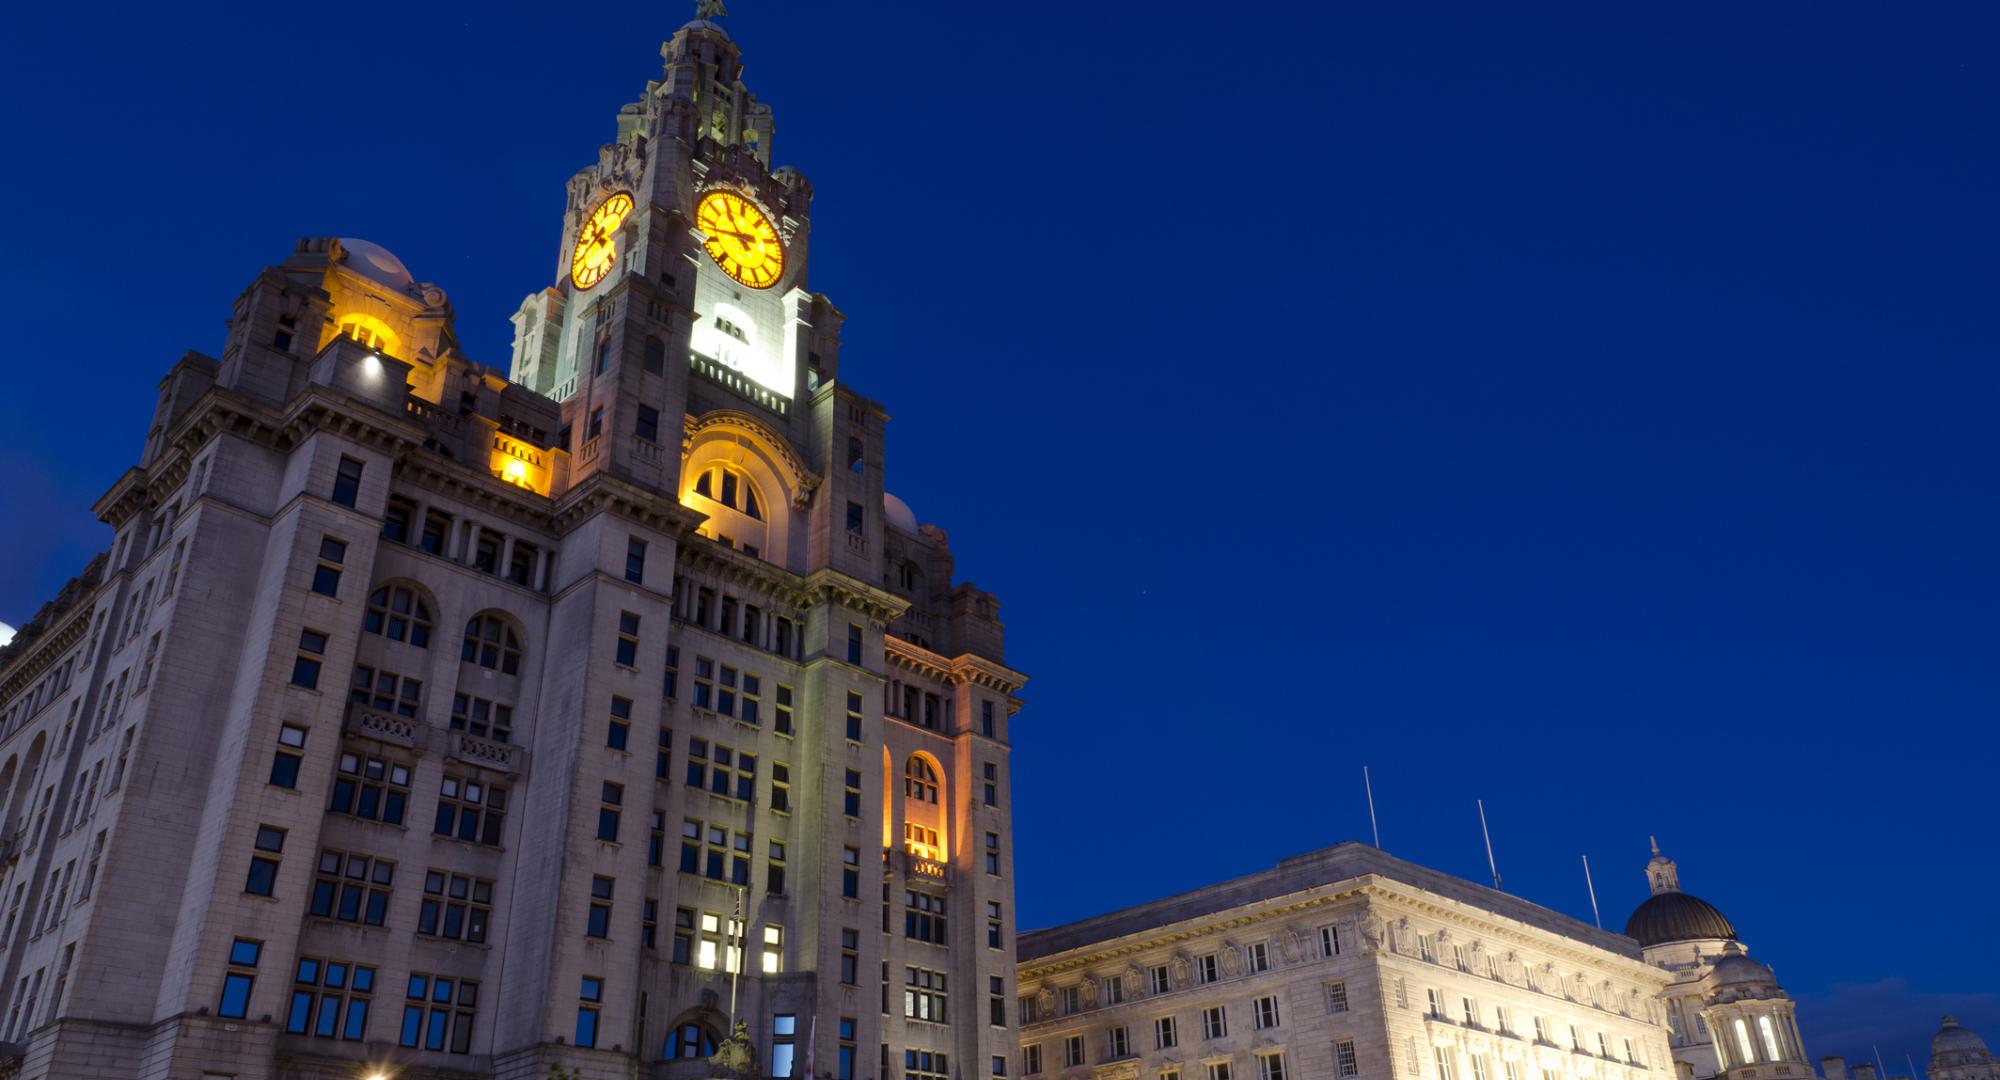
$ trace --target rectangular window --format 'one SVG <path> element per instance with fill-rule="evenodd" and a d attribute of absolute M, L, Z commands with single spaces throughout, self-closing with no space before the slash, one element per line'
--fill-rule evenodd
<path fill-rule="evenodd" d="M 982 764 L 983 780 L 983 804 L 988 807 L 998 807 L 998 772 L 996 763 L 987 762 Z"/>
<path fill-rule="evenodd" d="M 770 895 L 783 895 L 785 891 L 785 849 L 782 842 L 771 839 L 768 843 L 767 858 L 767 873 L 766 892 Z"/>
<path fill-rule="evenodd" d="M 586 431 L 586 442 L 594 440 L 602 434 L 604 407 L 595 407 L 589 414 Z"/>
<path fill-rule="evenodd" d="M 1434 1058 L 1436 1069 L 1437 1080 L 1453 1080 L 1454 1075 L 1452 1054 L 1446 1047 L 1434 1047 Z"/>
<path fill-rule="evenodd" d="M 655 808 L 649 820 L 648 866 L 656 868 L 663 866 L 665 831 L 665 813 Z"/>
<path fill-rule="evenodd" d="M 1007 1027 L 1005 1004 L 1005 979 L 1001 976 L 989 976 L 989 1025 L 996 1028 L 1003 1028 Z"/>
<path fill-rule="evenodd" d="M 1343 1013 L 1349 1010 L 1347 992 L 1344 982 L 1333 982 L 1326 985 L 1326 996 L 1328 1013 Z"/>
<path fill-rule="evenodd" d="M 294 986 L 284 1028 L 290 1034 L 305 1034 L 320 1038 L 360 1041 L 364 1038 L 375 978 L 374 967 L 301 956 L 296 967 Z"/>
<path fill-rule="evenodd" d="M 1478 1013 L 1473 1000 L 1469 997 L 1461 996 L 1461 1017 L 1463 1022 L 1468 1025 L 1478 1025 Z M 1475 1080 L 1483 1080 L 1483 1078 L 1475 1078 Z"/>
<path fill-rule="evenodd" d="M 846 720 L 846 739 L 851 742 L 862 742 L 862 733 L 863 699 L 861 694 L 850 691 L 847 695 Z"/>
<path fill-rule="evenodd" d="M 377 711 L 415 719 L 421 710 L 423 683 L 418 679 L 404 677 L 392 671 L 357 665 L 353 671 L 348 698 L 352 702 Z"/>
<path fill-rule="evenodd" d="M 1440 1019 L 1446 1018 L 1441 992 L 1435 988 L 1427 988 L 1426 992 L 1427 1000 L 1426 1014 L 1431 1018 Z"/>
<path fill-rule="evenodd" d="M 906 970 L 904 998 L 904 1017 L 911 1019 L 942 1024 L 947 1022 L 946 972 L 910 966 Z"/>
<path fill-rule="evenodd" d="M 1497 1029 L 1502 1033 L 1511 1033 L 1511 1025 L 1509 1013 L 1505 1006 L 1496 1006 L 1495 1011 Z"/>
<path fill-rule="evenodd" d="M 275 753 L 268 782 L 273 786 L 289 789 L 296 789 L 303 758 L 302 754 L 307 734 L 306 728 L 290 724 L 282 724 L 278 738 L 279 746 Z"/>
<path fill-rule="evenodd" d="M 1084 1040 L 1082 1035 L 1071 1035 L 1064 1038 L 1064 1061 L 1065 1067 L 1077 1067 L 1086 1064 Z"/>
<path fill-rule="evenodd" d="M 281 860 L 286 830 L 267 825 L 260 825 L 255 832 L 254 844 L 257 854 L 253 854 L 244 891 L 248 894 L 269 897 L 274 894 L 275 883 Z"/>
<path fill-rule="evenodd" d="M 850 501 L 847 505 L 846 512 L 846 529 L 848 533 L 858 535 L 863 534 L 865 522 L 864 508 L 858 503 Z"/>
<path fill-rule="evenodd" d="M 1177 1020 L 1171 1016 L 1157 1018 L 1153 1021 L 1154 1039 L 1154 1049 L 1159 1050 L 1173 1049 L 1178 1046 Z"/>
<path fill-rule="evenodd" d="M 330 597 L 337 595 L 347 544 L 330 536 L 322 536 L 318 559 L 311 586 L 313 592 Z"/>
<path fill-rule="evenodd" d="M 843 852 L 842 881 L 842 897 L 853 899 L 858 898 L 859 867 L 859 850 L 852 847 L 844 847 Z"/>
<path fill-rule="evenodd" d="M 633 536 L 628 540 L 624 576 L 628 582 L 643 583 L 647 546 L 646 542 Z"/>
<path fill-rule="evenodd" d="M 770 806 L 774 813 L 787 813 L 791 810 L 790 797 L 790 781 L 789 764 L 782 762 L 773 762 L 770 801 Z"/>
<path fill-rule="evenodd" d="M 985 849 L 984 853 L 986 873 L 995 876 L 1000 874 L 1000 862 L 999 839 L 998 834 L 989 832 L 985 834 Z"/>
<path fill-rule="evenodd" d="M 301 632 L 297 656 L 290 680 L 291 684 L 307 689 L 317 688 L 328 639 L 326 633 L 306 628 Z"/>
<path fill-rule="evenodd" d="M 854 1018 L 842 1017 L 838 1021 L 838 1057 L 835 1080 L 855 1080 L 855 1061 L 857 1049 L 856 1039 L 857 1023 Z"/>
<path fill-rule="evenodd" d="M 691 962 L 695 937 L 695 912 L 688 908 L 677 908 L 675 915 L 675 928 L 671 962 L 678 964 L 686 964 Z"/>
<path fill-rule="evenodd" d="M 1169 966 L 1165 965 L 1156 965 L 1148 968 L 1149 993 L 1155 996 L 1167 993 L 1172 989 Z"/>
<path fill-rule="evenodd" d="M 611 903 L 615 883 L 614 879 L 602 876 L 593 876 L 591 886 L 591 902 L 589 906 L 585 937 L 607 939 L 612 908 Z"/>
<path fill-rule="evenodd" d="M 606 780 L 602 785 L 600 806 L 598 818 L 597 840 L 617 843 L 618 837 L 624 787 L 620 785 Z"/>
<path fill-rule="evenodd" d="M 1000 903 L 996 901 L 987 901 L 987 947 L 994 949 L 1003 949 L 1003 931 L 1002 908 Z"/>
<path fill-rule="evenodd" d="M 345 752 L 340 755 L 328 812 L 397 825 L 403 825 L 410 792 L 410 770 L 408 766 L 381 758 Z"/>
<path fill-rule="evenodd" d="M 678 646 L 669 646 L 666 651 L 665 662 L 665 671 L 663 679 L 662 696 L 669 701 L 677 698 L 678 668 Z"/>
<path fill-rule="evenodd" d="M 912 890 L 905 890 L 905 938 L 942 945 L 947 944 L 946 900 L 942 897 Z"/>
<path fill-rule="evenodd" d="M 611 699 L 610 714 L 607 730 L 607 748 L 619 751 L 628 750 L 630 723 L 632 704 L 631 699 L 615 696 Z"/>
<path fill-rule="evenodd" d="M 618 665 L 629 668 L 636 668 L 640 616 L 629 612 L 620 612 L 619 618 L 617 643 L 615 649 L 614 660 Z"/>
<path fill-rule="evenodd" d="M 1217 955 L 1212 953 L 1196 957 L 1196 983 L 1203 985 L 1213 983 L 1218 980 L 1218 960 Z"/>
<path fill-rule="evenodd" d="M 384 925 L 394 879 L 395 863 L 358 853 L 327 849 L 321 851 L 315 870 L 315 880 L 308 911 L 312 916 L 374 926 Z"/>
<path fill-rule="evenodd" d="M 1253 1001 L 1253 1027 L 1259 1031 L 1279 1026 L 1281 1022 L 1276 995 L 1270 995 L 1257 998 Z"/>
<path fill-rule="evenodd" d="M 994 706 L 991 701 L 981 701 L 981 735 L 990 738 L 995 737 L 995 717 Z"/>
<path fill-rule="evenodd" d="M 1232 1080 L 1231 1062 L 1213 1062 L 1207 1065 L 1208 1080 Z"/>
<path fill-rule="evenodd" d="M 1247 955 L 1248 969 L 1250 973 L 1259 973 L 1269 970 L 1270 965 L 1268 947 L 1267 942 L 1252 942 L 1247 947 Z"/>
<path fill-rule="evenodd" d="M 1117 1060 L 1130 1056 L 1131 1052 L 1129 1031 L 1128 1027 L 1121 1025 L 1110 1028 L 1107 1032 L 1107 1044 L 1108 1060 Z"/>
<path fill-rule="evenodd" d="M 584 976 L 581 980 L 574 1044 L 582 1048 L 594 1048 L 597 1043 L 599 1007 L 603 999 L 603 984 L 600 978 Z"/>
<path fill-rule="evenodd" d="M 846 816 L 852 818 L 860 816 L 861 802 L 861 773 L 857 770 L 850 769 L 845 770 L 843 811 Z"/>
<path fill-rule="evenodd" d="M 774 721 L 774 730 L 777 734 L 790 736 L 795 734 L 793 707 L 793 687 L 780 684 L 775 687 Z"/>
<path fill-rule="evenodd" d="M 847 638 L 847 661 L 851 664 L 858 665 L 862 663 L 862 630 L 858 624 L 849 624 Z"/>
<path fill-rule="evenodd" d="M 443 778 L 434 828 L 435 834 L 490 846 L 499 846 L 502 838 L 507 794 L 506 789 L 447 772 Z"/>
<path fill-rule="evenodd" d="M 1226 1007 L 1218 1005 L 1202 1009 L 1202 1035 L 1205 1041 L 1227 1037 Z"/>
<path fill-rule="evenodd" d="M 1484 1054 L 1472 1053 L 1469 1058 L 1471 1080 L 1488 1080 L 1488 1072 Z"/>
<path fill-rule="evenodd" d="M 262 942 L 238 938 L 233 940 L 228 956 L 228 964 L 217 1014 L 221 1017 L 239 1019 L 245 1018 L 258 964 L 261 956 Z"/>
<path fill-rule="evenodd" d="M 656 778 L 665 782 L 670 779 L 671 756 L 673 737 L 672 730 L 664 726 L 659 729 L 657 738 L 656 757 Z"/>
<path fill-rule="evenodd" d="M 638 406 L 635 423 L 635 433 L 638 438 L 651 442 L 657 442 L 659 438 L 660 414 L 658 409 L 643 404 Z"/>
<path fill-rule="evenodd" d="M 450 533 L 453 520 L 451 515 L 442 513 L 433 508 L 425 512 L 418 544 L 421 550 L 434 555 L 443 555 Z"/>
<path fill-rule="evenodd" d="M 356 506 L 363 469 L 363 463 L 355 459 L 343 456 L 339 461 L 331 495 L 333 503 L 349 507 Z"/>
<path fill-rule="evenodd" d="M 1257 1059 L 1259 1080 L 1285 1080 L 1285 1060 L 1282 1051 L 1281 1052 L 1258 1054 Z"/>
<path fill-rule="evenodd" d="M 1336 1071 L 1337 1077 L 1356 1077 L 1359 1073 L 1354 1041 L 1350 1039 L 1334 1041 Z"/>
<path fill-rule="evenodd" d="M 1024 1046 L 1022 1050 L 1023 1058 L 1022 1075 L 1039 1075 L 1042 1071 L 1042 1050 L 1039 1044 Z"/>
<path fill-rule="evenodd" d="M 1102 982 L 1102 994 L 1101 999 L 1104 1005 L 1108 1006 L 1122 1003 L 1125 999 L 1123 977 L 1114 975 L 1106 978 Z"/>
<path fill-rule="evenodd" d="M 844 985 L 858 985 L 858 930 L 844 927 L 840 932 L 840 982 Z"/>
<path fill-rule="evenodd" d="M 494 885 L 493 881 L 431 868 L 426 874 L 417 934 L 476 943 L 485 943 L 490 919 Z"/>
<path fill-rule="evenodd" d="M 1323 958 L 1331 958 L 1340 955 L 1340 942 L 1338 928 L 1332 925 L 1319 928 L 1321 953 Z"/>
<path fill-rule="evenodd" d="M 477 982 L 413 972 L 408 981 L 399 1044 L 405 1047 L 461 1054 L 470 1053 L 479 989 Z"/>

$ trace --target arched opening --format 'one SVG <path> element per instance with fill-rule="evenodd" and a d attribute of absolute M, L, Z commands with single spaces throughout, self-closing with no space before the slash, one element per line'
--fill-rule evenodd
<path fill-rule="evenodd" d="M 904 850 L 915 857 L 935 862 L 948 862 L 949 850 L 946 819 L 943 812 L 944 794 L 943 770 L 937 760 L 927 753 L 917 752 L 906 759 L 903 772 L 904 812 Z"/>
<path fill-rule="evenodd" d="M 354 313 L 340 316 L 336 325 L 337 332 L 342 336 L 348 337 L 371 349 L 395 356 L 399 355 L 399 338 L 381 319 L 366 314 Z"/>
<path fill-rule="evenodd" d="M 669 1028 L 662 1052 L 662 1060 L 702 1060 L 714 1054 L 720 1041 L 717 1029 L 703 1013 L 689 1013 Z"/>
<path fill-rule="evenodd" d="M 427 649 L 433 624 L 433 607 L 426 592 L 412 581 L 387 581 L 377 586 L 369 595 L 363 623 L 363 632 L 381 636 L 391 641 L 405 643 Z"/>
<path fill-rule="evenodd" d="M 523 650 L 519 636 L 510 620 L 496 612 L 488 611 L 473 616 L 467 623 L 462 641 L 461 661 L 509 675 L 519 675 Z"/>

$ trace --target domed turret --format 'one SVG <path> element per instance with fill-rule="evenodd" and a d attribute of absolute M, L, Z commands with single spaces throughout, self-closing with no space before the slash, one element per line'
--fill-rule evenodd
<path fill-rule="evenodd" d="M 1675 942 L 1701 940 L 1736 940 L 1737 934 L 1729 921 L 1714 905 L 1680 890 L 1676 863 L 1662 855 L 1655 840 L 1652 846 L 1653 857 L 1645 870 L 1654 893 L 1631 914 L 1624 932 L 1646 948 Z"/>
<path fill-rule="evenodd" d="M 1941 1027 L 1933 1037 L 1928 1070 L 1933 1080 L 1993 1080 L 2000 1075 L 2000 1066 L 1984 1039 L 1974 1032 L 1961 1026 L 1954 1016 L 1942 1017 Z"/>

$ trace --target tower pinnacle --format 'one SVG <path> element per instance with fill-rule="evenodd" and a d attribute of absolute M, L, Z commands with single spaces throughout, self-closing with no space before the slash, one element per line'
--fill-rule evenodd
<path fill-rule="evenodd" d="M 697 0 L 697 9 L 695 19 L 700 20 L 709 20 L 719 17 L 726 17 L 729 13 L 723 0 Z"/>
<path fill-rule="evenodd" d="M 1653 894 L 1658 895 L 1662 893 L 1680 891 L 1676 863 L 1662 855 L 1656 837 L 1650 837 L 1652 856 L 1646 867 L 1646 872 Z"/>

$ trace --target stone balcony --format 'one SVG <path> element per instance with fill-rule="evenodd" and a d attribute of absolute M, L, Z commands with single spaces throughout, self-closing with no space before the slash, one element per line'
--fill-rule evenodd
<path fill-rule="evenodd" d="M 447 729 L 446 758 L 516 777 L 525 771 L 527 752 L 525 748 L 516 744 L 498 742 L 462 731 Z"/>
<path fill-rule="evenodd" d="M 349 702 L 342 731 L 347 735 L 370 739 L 387 745 L 420 751 L 429 749 L 428 725 L 416 719 L 373 709 L 359 703 Z"/>
<path fill-rule="evenodd" d="M 949 867 L 944 863 L 921 856 L 913 852 L 904 851 L 906 880 L 927 882 L 941 886 L 949 886 Z"/>
<path fill-rule="evenodd" d="M 525 774 L 528 752 L 524 746 L 495 740 L 460 730 L 428 724 L 420 720 L 374 709 L 358 703 L 348 703 L 342 732 L 349 737 L 363 738 L 422 754 L 441 748 L 445 759 L 512 776 Z"/>

